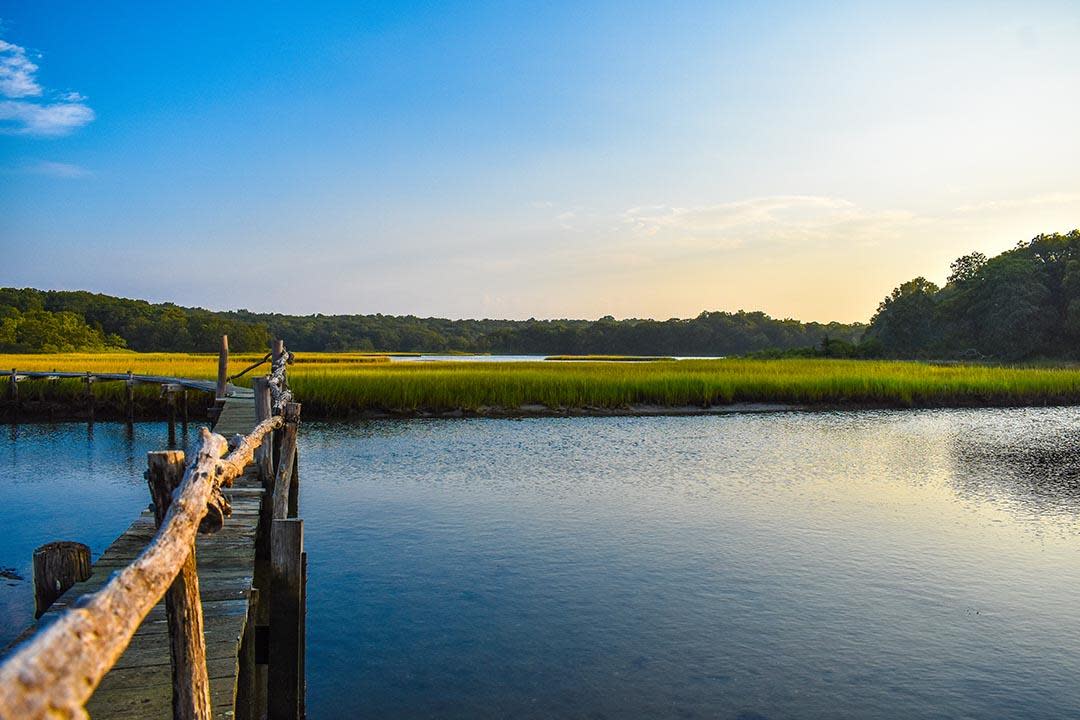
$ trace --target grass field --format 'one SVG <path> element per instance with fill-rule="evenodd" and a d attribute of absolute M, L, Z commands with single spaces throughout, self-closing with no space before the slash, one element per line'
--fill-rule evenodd
<path fill-rule="evenodd" d="M 663 361 L 672 361 L 676 358 L 661 356 L 643 356 L 621 355 L 553 355 L 543 359 L 550 361 L 594 361 L 617 362 L 640 362 Z"/>
<path fill-rule="evenodd" d="M 818 406 L 878 406 L 901 407 L 1034 405 L 1080 403 L 1080 368 L 1029 368 L 874 361 L 797 359 L 765 360 L 730 359 L 640 363 L 582 362 L 439 362 L 435 363 L 389 362 L 371 355 L 300 353 L 289 371 L 290 383 L 305 409 L 305 417 L 341 417 L 372 412 L 510 411 L 525 406 L 542 406 L 555 410 L 569 409 L 624 410 L 637 406 L 704 407 L 742 403 L 777 403 Z M 215 355 L 143 354 L 119 353 L 60 355 L 0 355 L 0 367 L 30 370 L 64 370 L 158 374 L 211 379 L 216 373 Z M 122 383 L 101 383 L 94 390 L 103 400 L 123 392 Z M 60 383 L 53 397 L 84 393 L 81 382 Z M 229 372 L 236 372 L 261 356 L 233 355 Z M 34 397 L 33 382 L 20 383 L 24 397 Z"/>

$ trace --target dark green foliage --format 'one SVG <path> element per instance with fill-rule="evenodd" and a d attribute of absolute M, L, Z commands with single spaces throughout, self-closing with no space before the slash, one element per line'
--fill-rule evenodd
<path fill-rule="evenodd" d="M 80 291 L 44 291 L 33 289 L 0 288 L 0 325 L 13 313 L 36 317 L 41 313 L 68 318 L 66 329 L 44 334 L 24 333 L 13 341 L 0 330 L 0 351 L 21 351 L 95 350 L 110 347 L 124 347 L 139 351 L 212 352 L 219 347 L 221 334 L 229 334 L 231 350 L 240 351 L 260 351 L 267 347 L 269 335 L 265 325 L 237 320 L 208 310 L 183 308 L 172 304 L 157 304 Z M 98 341 L 85 340 L 85 333 L 72 324 L 71 317 L 89 331 Z"/>
<path fill-rule="evenodd" d="M 124 347 L 123 339 L 115 335 L 106 335 L 99 329 L 88 326 L 82 317 L 73 312 L 63 311 L 55 312 L 34 308 L 22 311 L 10 306 L 0 306 L 0 352 L 26 352 L 30 351 L 53 352 L 93 351 Z"/>
<path fill-rule="evenodd" d="M 886 348 L 889 354 L 904 357 L 912 357 L 921 354 L 934 340 L 934 329 L 935 296 L 940 288 L 920 276 L 903 284 L 882 301 L 874 318 L 872 335 Z"/>
<path fill-rule="evenodd" d="M 218 348 L 220 335 L 228 333 L 233 351 L 259 351 L 265 349 L 270 335 L 286 338 L 291 348 L 302 351 L 352 351 L 461 352 L 555 355 L 659 355 L 704 356 L 741 354 L 770 348 L 787 349 L 820 344 L 827 334 L 833 341 L 855 343 L 865 330 L 863 324 L 805 323 L 794 320 L 776 320 L 761 312 L 705 312 L 693 319 L 650 320 L 602 318 L 598 320 L 458 320 L 380 315 L 294 316 L 252 313 L 247 311 L 217 312 L 81 292 L 0 289 L 0 323 L 6 312 L 45 311 L 71 313 L 85 321 L 85 325 L 102 336 L 121 338 L 131 350 L 146 351 L 213 352 Z M 29 344 L 7 348 L 11 350 L 39 350 L 46 346 Z"/>
<path fill-rule="evenodd" d="M 1013 361 L 1040 358 L 1074 359 L 1080 357 L 1080 229 L 1066 234 L 1040 235 L 990 259 L 977 252 L 953 261 L 947 285 L 940 289 L 920 277 L 902 285 L 881 303 L 864 342 L 877 342 L 884 357 L 994 359 Z"/>

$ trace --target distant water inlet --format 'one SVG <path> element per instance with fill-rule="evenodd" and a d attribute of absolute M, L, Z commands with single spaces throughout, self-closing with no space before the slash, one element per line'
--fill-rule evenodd
<path fill-rule="evenodd" d="M 307 696 L 309 717 L 448 718 L 804 718 L 1077 717 L 1080 702 L 1080 412 L 1069 408 L 863 412 L 635 418 L 416 420 L 304 424 L 302 514 L 320 519 L 306 530 L 309 561 Z M 0 542 L 0 565 L 29 578 L 29 548 L 56 538 L 82 540 L 97 554 L 130 519 L 132 505 L 146 502 L 139 453 L 159 442 L 165 426 L 97 424 L 90 434 L 84 425 L 24 425 L 0 435 L 0 499 L 7 528 Z M 32 612 L 32 594 L 25 581 L 0 581 L 0 634 L 21 626 Z M 45 478 L 38 471 L 45 456 L 95 468 L 84 476 Z"/>

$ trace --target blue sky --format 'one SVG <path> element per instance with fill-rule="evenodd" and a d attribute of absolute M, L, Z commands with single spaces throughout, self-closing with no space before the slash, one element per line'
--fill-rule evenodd
<path fill-rule="evenodd" d="M 1080 8 L 1076 3 L 355 3 L 146 5 L 135 3 L 0 3 L 0 244 L 5 254 L 0 285 L 76 288 L 212 307 L 298 312 L 374 312 L 465 317 L 693 316 L 704 309 L 755 309 L 803 319 L 866 320 L 890 288 L 920 273 L 940 282 L 952 258 L 975 249 L 993 254 L 1035 234 L 1080 226 L 1078 109 Z"/>

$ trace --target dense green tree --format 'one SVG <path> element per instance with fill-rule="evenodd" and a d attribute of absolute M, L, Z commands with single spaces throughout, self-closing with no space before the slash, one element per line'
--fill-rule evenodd
<path fill-rule="evenodd" d="M 890 356 L 912 357 L 927 353 L 934 341 L 935 295 L 939 289 L 935 284 L 922 277 L 918 277 L 899 286 L 881 302 L 871 323 L 870 336 L 878 340 Z"/>
<path fill-rule="evenodd" d="M 920 278 L 903 285 L 881 304 L 866 337 L 880 344 L 880 351 L 888 356 L 913 357 L 995 358 L 1005 360 L 1037 358 L 1073 359 L 1080 356 L 1080 229 L 1068 233 L 1040 235 L 991 259 L 975 252 L 953 261 L 947 284 L 939 289 Z"/>

